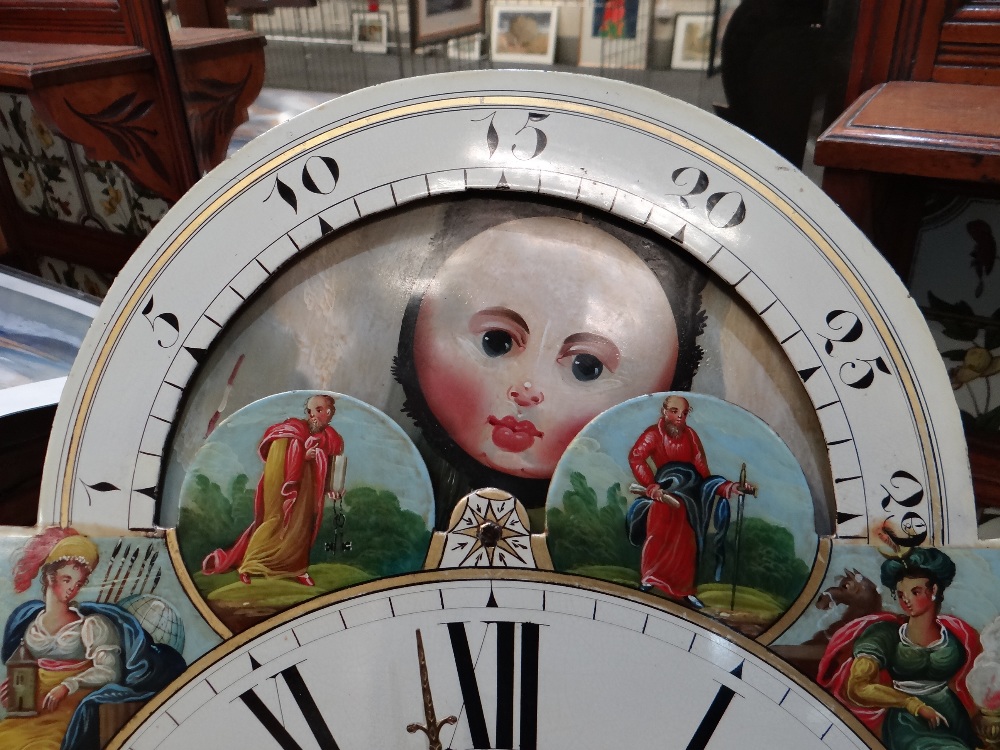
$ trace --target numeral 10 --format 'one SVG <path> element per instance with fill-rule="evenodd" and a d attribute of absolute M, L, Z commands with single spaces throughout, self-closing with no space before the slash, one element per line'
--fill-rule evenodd
<path fill-rule="evenodd" d="M 339 165 L 332 157 L 315 155 L 308 158 L 302 166 L 300 177 L 300 181 L 303 188 L 312 193 L 319 195 L 327 195 L 332 193 L 336 188 L 340 175 Z M 267 202 L 277 191 L 278 196 L 297 213 L 298 199 L 295 190 L 276 176 L 275 181 L 271 191 L 263 202 Z"/>

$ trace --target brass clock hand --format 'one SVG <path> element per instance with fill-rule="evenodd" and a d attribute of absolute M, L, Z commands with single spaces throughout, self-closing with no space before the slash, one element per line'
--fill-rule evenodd
<path fill-rule="evenodd" d="M 447 724 L 456 724 L 458 720 L 456 716 L 452 715 L 446 717 L 439 722 L 436 718 L 429 681 L 424 649 L 420 630 L 416 629 L 416 635 L 417 647 L 426 725 L 412 723 L 407 726 L 407 732 L 412 733 L 423 731 L 428 737 L 428 750 L 443 750 L 443 746 L 439 738 L 440 728 Z"/>

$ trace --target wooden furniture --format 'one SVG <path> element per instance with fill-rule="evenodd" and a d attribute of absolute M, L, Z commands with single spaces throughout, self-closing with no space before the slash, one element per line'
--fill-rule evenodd
<path fill-rule="evenodd" d="M 42 257 L 52 257 L 115 273 L 166 208 L 223 157 L 231 132 L 246 119 L 246 110 L 263 84 L 263 38 L 250 32 L 224 29 L 183 28 L 168 34 L 161 4 L 153 0 L 62 0 L 58 5 L 27 0 L 0 0 L 0 92 L 0 110 L 4 109 L 3 160 L 10 181 L 0 179 L 0 227 L 22 266 L 32 271 Z"/>
<path fill-rule="evenodd" d="M 57 405 L 53 404 L 12 415 L 2 419 L 3 431 L 0 437 L 0 519 L 6 524 L 22 526 L 33 526 L 37 519 L 38 498 L 41 482 L 41 470 Z"/>
<path fill-rule="evenodd" d="M 861 227 L 904 279 L 908 277 L 913 258 L 913 249 L 922 214 L 924 193 L 943 182 L 956 189 L 983 189 L 1000 182 L 1000 87 L 908 81 L 882 83 L 862 95 L 818 140 L 815 161 L 825 167 L 823 187 Z"/>
<path fill-rule="evenodd" d="M 905 281 L 909 278 L 926 198 L 933 192 L 943 190 L 977 196 L 1000 196 L 1000 0 L 926 0 L 863 0 L 860 6 L 852 66 L 846 94 L 847 109 L 818 140 L 814 160 L 825 169 L 823 187 L 878 247 Z M 970 435 L 970 453 L 978 502 L 982 505 L 1000 505 L 1000 484 L 996 479 L 1000 456 L 1000 439 L 996 434 Z M 966 257 L 955 261 L 967 266 Z"/>

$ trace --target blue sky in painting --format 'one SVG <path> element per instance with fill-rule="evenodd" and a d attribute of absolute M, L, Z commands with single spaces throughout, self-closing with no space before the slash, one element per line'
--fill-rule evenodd
<path fill-rule="evenodd" d="M 348 459 L 346 488 L 365 486 L 392 491 L 399 499 L 402 508 L 416 512 L 430 525 L 432 517 L 433 500 L 430 479 L 423 461 L 411 440 L 398 425 L 373 407 L 349 396 L 330 392 L 336 398 L 336 410 L 331 425 L 345 440 L 345 454 Z M 304 417 L 304 401 L 321 391 L 293 391 L 264 398 L 241 409 L 220 423 L 193 460 L 185 478 L 185 486 L 196 473 L 203 473 L 224 488 L 239 473 L 246 473 L 254 486 L 263 471 L 263 463 L 257 453 L 257 447 L 266 428 L 292 417 Z"/>

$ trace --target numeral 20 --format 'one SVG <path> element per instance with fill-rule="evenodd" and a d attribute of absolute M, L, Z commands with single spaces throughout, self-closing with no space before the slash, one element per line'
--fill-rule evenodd
<path fill-rule="evenodd" d="M 738 191 L 711 193 L 705 202 L 705 212 L 710 223 L 717 228 L 724 229 L 739 225 L 744 221 L 746 214 L 745 202 Z M 689 197 L 702 195 L 709 187 L 709 176 L 703 171 L 693 167 L 682 167 L 675 170 L 671 176 L 673 183 L 686 192 L 670 194 L 676 195 L 684 208 L 693 209 Z"/>

